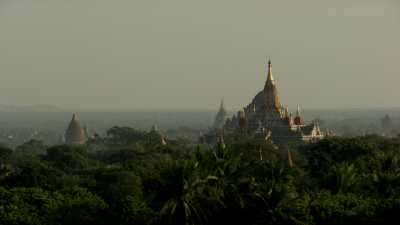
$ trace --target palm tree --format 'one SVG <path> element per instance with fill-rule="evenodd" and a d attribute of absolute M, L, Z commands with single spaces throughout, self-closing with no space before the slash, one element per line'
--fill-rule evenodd
<path fill-rule="evenodd" d="M 338 193 L 344 193 L 350 190 L 352 186 L 356 184 L 357 180 L 357 175 L 355 171 L 354 166 L 353 164 L 343 163 L 339 163 L 341 164 L 335 164 L 332 168 L 332 172 L 335 179 L 335 191 Z"/>
<path fill-rule="evenodd" d="M 207 224 L 207 220 L 211 215 L 215 207 L 222 205 L 221 198 L 220 197 L 222 193 L 214 184 L 218 179 L 217 177 L 209 175 L 204 178 L 200 178 L 196 173 L 197 168 L 194 161 L 175 162 L 168 168 L 163 171 L 161 175 L 162 183 L 161 196 L 157 197 L 163 203 L 159 213 L 158 223 L 164 224 L 185 225 L 190 225 Z"/>

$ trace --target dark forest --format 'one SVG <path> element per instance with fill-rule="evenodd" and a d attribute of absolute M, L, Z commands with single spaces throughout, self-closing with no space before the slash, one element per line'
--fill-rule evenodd
<path fill-rule="evenodd" d="M 310 224 L 339 225 L 397 224 L 400 218 L 400 138 L 386 138 L 372 135 L 349 138 L 331 137 L 318 142 L 295 146 L 278 147 L 264 140 L 229 137 L 225 138 L 225 142 L 214 145 L 194 145 L 184 139 L 168 140 L 168 144 L 161 144 L 159 132 L 146 132 L 127 127 L 112 127 L 105 137 L 96 136 L 81 146 L 46 146 L 42 141 L 32 140 L 12 149 L 0 147 L 0 222 L 5 225 L 61 225 L 162 224 L 187 225 L 210 224 L 257 225 L 265 224 L 300 225 Z"/>

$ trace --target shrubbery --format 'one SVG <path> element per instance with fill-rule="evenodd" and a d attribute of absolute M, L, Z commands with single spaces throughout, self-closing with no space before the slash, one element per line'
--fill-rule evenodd
<path fill-rule="evenodd" d="M 171 142 L 166 146 L 160 144 L 157 133 L 147 133 L 124 127 L 113 127 L 106 138 L 97 137 L 85 146 L 54 146 L 48 147 L 37 141 L 30 141 L 13 151 L 0 146 L 0 224 L 15 225 L 26 224 L 55 225 L 164 224 L 185 225 L 189 224 L 286 225 L 340 225 L 397 224 L 400 218 L 400 140 L 372 136 L 352 138 L 330 138 L 292 150 L 296 165 L 290 167 L 285 156 L 287 149 L 277 149 L 259 140 L 229 140 L 225 146 L 192 146 L 183 140 Z"/>

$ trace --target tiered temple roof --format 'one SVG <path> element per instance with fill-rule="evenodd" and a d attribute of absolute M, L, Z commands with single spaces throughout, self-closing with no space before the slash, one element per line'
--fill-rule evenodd
<path fill-rule="evenodd" d="M 300 112 L 300 107 L 299 105 L 295 116 L 294 118 L 288 108 L 281 105 L 277 89 L 276 82 L 272 74 L 272 64 L 270 60 L 268 62 L 268 70 L 267 79 L 264 86 L 264 89 L 257 94 L 253 99 L 252 102 L 230 119 L 228 119 L 222 129 L 226 131 L 226 133 L 239 133 L 252 136 L 259 135 L 265 136 L 268 133 L 272 138 L 274 142 L 281 142 L 279 143 L 311 141 L 320 139 L 324 137 L 317 123 L 306 124 Z"/>

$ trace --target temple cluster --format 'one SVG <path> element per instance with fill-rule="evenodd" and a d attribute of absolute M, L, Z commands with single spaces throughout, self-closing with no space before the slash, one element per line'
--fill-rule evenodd
<path fill-rule="evenodd" d="M 90 140 L 95 140 L 98 138 L 102 138 L 98 134 L 94 133 L 90 136 L 87 126 L 81 126 L 80 122 L 76 113 L 74 113 L 70 122 L 60 143 L 60 144 L 73 145 L 83 145 Z M 153 143 L 158 143 L 161 145 L 167 145 L 167 140 L 163 133 L 159 130 L 157 125 L 153 125 L 149 132 L 145 132 L 149 141 Z"/>
<path fill-rule="evenodd" d="M 272 74 L 272 65 L 270 60 L 268 63 L 268 73 L 266 82 L 263 90 L 258 93 L 253 99 L 251 103 L 238 112 L 233 117 L 228 118 L 226 111 L 222 102 L 219 111 L 215 119 L 213 132 L 217 135 L 223 133 L 223 135 L 236 134 L 258 137 L 269 139 L 278 144 L 298 142 L 297 143 L 314 141 L 319 140 L 325 137 L 326 133 L 322 132 L 316 119 L 309 123 L 305 122 L 298 104 L 295 116 L 290 112 L 288 108 L 281 104 L 278 93 L 276 83 Z"/>

